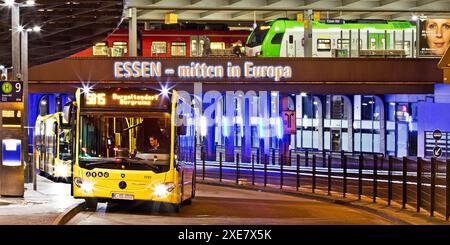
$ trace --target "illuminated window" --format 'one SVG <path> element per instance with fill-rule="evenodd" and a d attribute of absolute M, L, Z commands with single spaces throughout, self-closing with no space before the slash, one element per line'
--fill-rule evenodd
<path fill-rule="evenodd" d="M 114 57 L 120 57 L 124 56 L 127 52 L 128 45 L 127 42 L 123 41 L 115 41 L 113 42 L 113 46 L 111 49 L 111 56 Z"/>
<path fill-rule="evenodd" d="M 210 45 L 211 49 L 225 49 L 225 43 L 223 42 L 211 42 Z"/>
<path fill-rule="evenodd" d="M 317 39 L 317 51 L 325 51 L 323 52 L 331 51 L 331 39 Z"/>
<path fill-rule="evenodd" d="M 410 41 L 404 41 L 404 46 L 402 45 L 402 41 L 396 41 L 395 44 L 395 50 L 405 50 L 405 55 L 409 55 L 410 49 Z"/>
<path fill-rule="evenodd" d="M 157 41 L 159 42 L 152 42 L 151 53 L 154 54 L 166 54 L 166 42 L 162 41 Z"/>
<path fill-rule="evenodd" d="M 100 43 L 96 43 L 93 47 L 93 55 L 96 56 L 109 56 L 109 48 L 107 44 L 107 42 L 98 42 Z"/>
<path fill-rule="evenodd" d="M 171 55 L 174 56 L 186 56 L 186 43 L 184 42 L 172 42 L 171 45 Z"/>
<path fill-rule="evenodd" d="M 338 39 L 337 42 L 337 48 L 340 49 L 348 49 L 349 47 L 349 39 Z"/>
<path fill-rule="evenodd" d="M 191 56 L 197 56 L 197 40 L 191 40 Z"/>

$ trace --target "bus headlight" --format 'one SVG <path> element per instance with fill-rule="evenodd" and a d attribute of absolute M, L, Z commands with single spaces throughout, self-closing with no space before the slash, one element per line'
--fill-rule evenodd
<path fill-rule="evenodd" d="M 155 185 L 154 190 L 153 188 L 154 193 L 157 197 L 162 198 L 166 197 L 171 191 L 175 189 L 175 187 L 176 187 L 174 183 L 162 183 L 164 184 L 159 184 Z"/>
<path fill-rule="evenodd" d="M 74 182 L 83 192 L 88 193 L 92 193 L 93 191 L 94 183 L 87 180 L 83 180 L 83 179 L 76 177 L 78 178 L 74 178 Z"/>
<path fill-rule="evenodd" d="M 59 177 L 66 177 L 70 174 L 67 173 L 69 173 L 68 168 L 68 164 L 64 163 L 65 164 L 59 164 L 55 166 L 55 175 Z"/>

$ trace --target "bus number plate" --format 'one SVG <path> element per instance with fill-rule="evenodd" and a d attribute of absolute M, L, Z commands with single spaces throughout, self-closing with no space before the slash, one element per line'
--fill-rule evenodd
<path fill-rule="evenodd" d="M 112 199 L 128 200 L 134 200 L 134 196 L 130 194 L 129 194 L 113 193 L 112 195 Z"/>

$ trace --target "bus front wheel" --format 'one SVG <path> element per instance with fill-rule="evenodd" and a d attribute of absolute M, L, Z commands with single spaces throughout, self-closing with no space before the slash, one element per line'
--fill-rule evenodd
<path fill-rule="evenodd" d="M 85 207 L 87 210 L 96 211 L 98 203 L 98 201 L 96 199 L 92 198 L 86 198 L 85 201 Z"/>

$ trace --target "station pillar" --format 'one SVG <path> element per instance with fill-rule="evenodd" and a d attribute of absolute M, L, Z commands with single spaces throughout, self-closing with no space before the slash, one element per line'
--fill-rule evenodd
<path fill-rule="evenodd" d="M 129 11 L 128 15 L 129 19 L 129 56 L 134 57 L 138 56 L 137 55 L 137 9 L 135 8 L 129 8 L 128 11 Z"/>
<path fill-rule="evenodd" d="M 305 10 L 304 13 L 304 57 L 312 57 L 312 36 L 313 18 L 314 20 L 313 12 L 312 10 Z"/>

